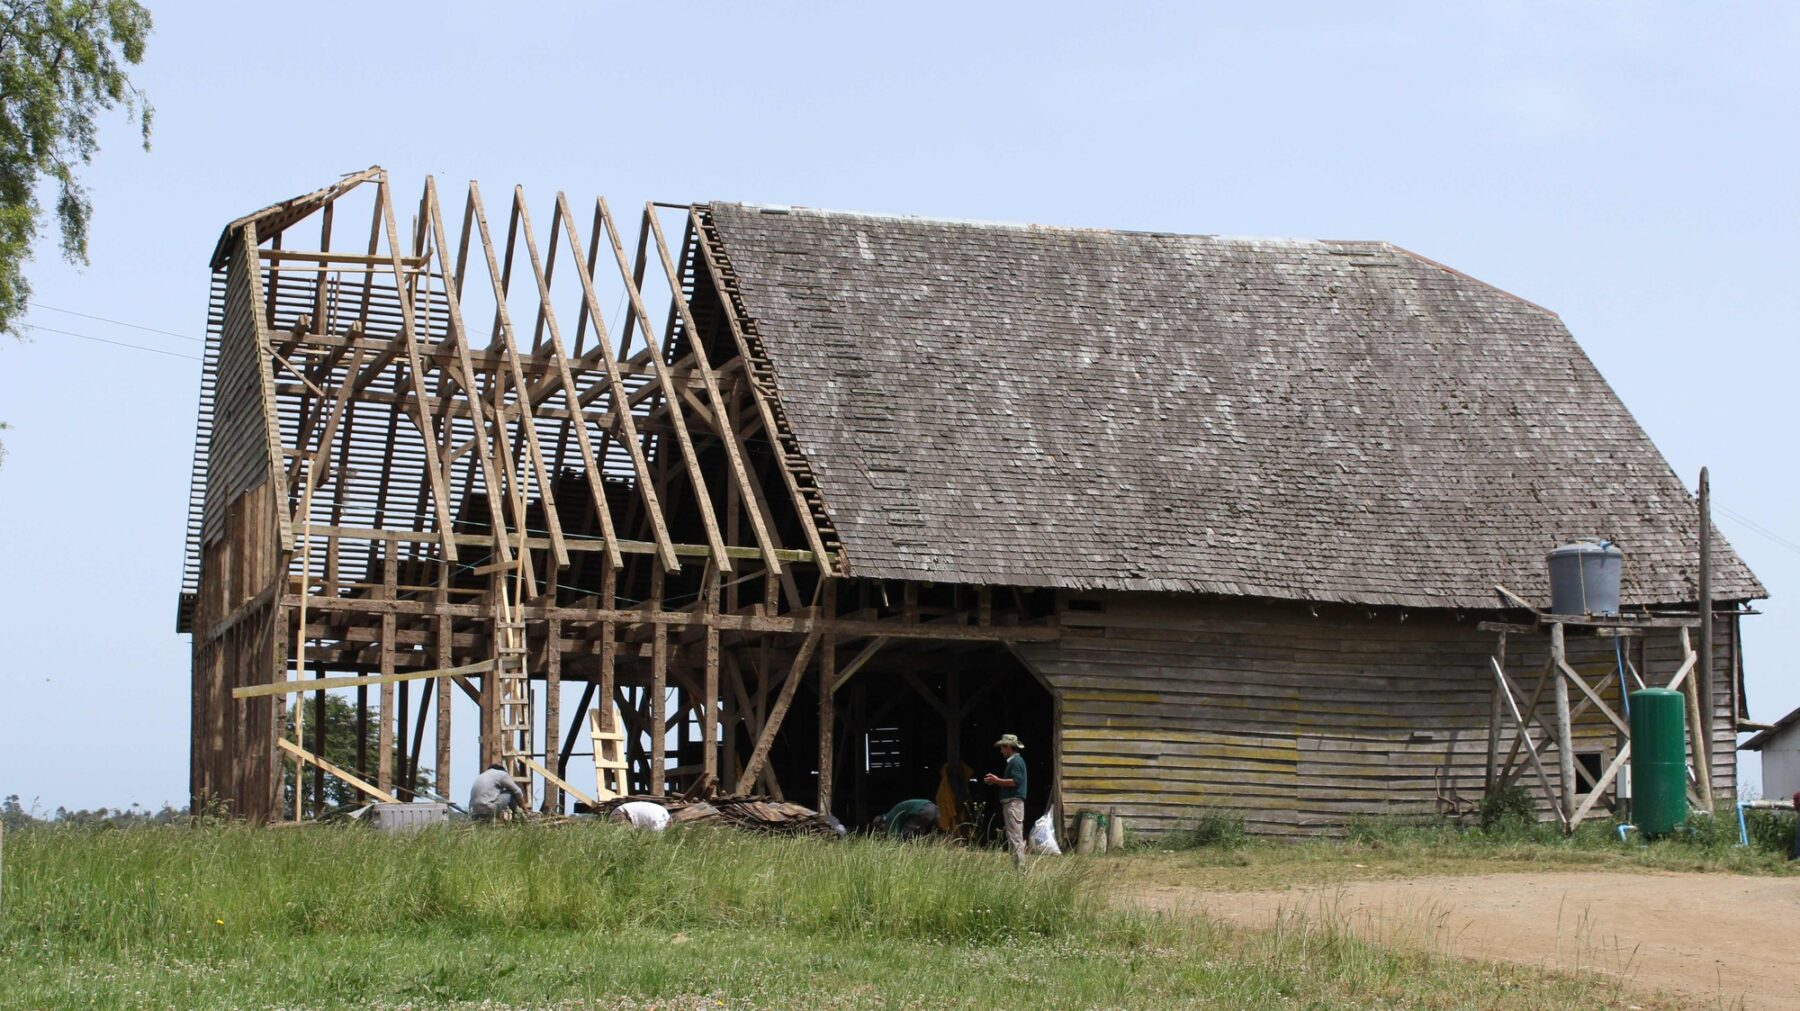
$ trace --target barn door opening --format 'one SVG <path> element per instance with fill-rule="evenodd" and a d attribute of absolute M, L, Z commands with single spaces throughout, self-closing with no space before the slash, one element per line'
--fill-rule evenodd
<path fill-rule="evenodd" d="M 833 813 L 854 830 L 866 827 L 898 801 L 923 797 L 938 803 L 943 828 L 976 842 L 988 842 L 999 830 L 997 790 L 978 782 L 985 773 L 1002 771 L 1002 762 L 993 743 L 1004 734 L 1015 734 L 1024 742 L 1028 773 L 1027 821 L 1039 817 L 1052 795 L 1054 772 L 1054 704 L 1050 692 L 1001 644 L 891 644 L 837 692 Z"/>

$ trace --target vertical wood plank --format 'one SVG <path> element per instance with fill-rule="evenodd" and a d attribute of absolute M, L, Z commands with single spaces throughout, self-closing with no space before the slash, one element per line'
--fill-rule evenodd
<path fill-rule="evenodd" d="M 706 619 L 704 649 L 704 666 L 701 705 L 702 717 L 703 777 L 718 782 L 718 731 L 720 700 L 720 634 L 715 621 L 719 613 L 721 576 L 716 566 L 707 570 L 705 594 Z"/>
<path fill-rule="evenodd" d="M 837 638 L 834 633 L 827 633 L 821 638 L 819 662 L 818 755 L 818 781 L 816 807 L 821 813 L 829 815 L 832 811 L 835 767 L 834 744 L 835 722 L 836 658 Z M 826 592 L 823 604 L 827 621 L 836 615 L 836 593 Z"/>
<path fill-rule="evenodd" d="M 667 734 L 665 726 L 668 664 L 666 626 L 659 622 L 651 626 L 652 667 L 648 727 L 650 733 L 649 752 L 649 782 L 651 795 L 661 797 L 665 792 Z M 661 611 L 663 605 L 664 571 L 661 566 L 651 568 L 651 586 L 649 606 L 654 611 Z"/>
<path fill-rule="evenodd" d="M 1572 818 L 1575 810 L 1578 788 L 1574 767 L 1573 743 L 1567 679 L 1561 674 L 1561 666 L 1566 663 L 1564 626 L 1558 623 L 1551 626 L 1551 643 L 1552 667 L 1549 675 L 1552 679 L 1559 758 L 1560 797 L 1555 800 L 1566 818 Z"/>
<path fill-rule="evenodd" d="M 441 797 L 449 797 L 452 786 L 451 769 L 451 682 L 449 678 L 437 678 L 436 682 L 435 745 L 435 790 Z M 440 563 L 438 587 L 435 596 L 439 611 L 434 619 L 435 662 L 439 670 L 453 666 L 453 622 L 447 611 L 450 566 Z"/>
<path fill-rule="evenodd" d="M 377 787 L 385 792 L 392 794 L 395 717 L 395 685 L 390 682 L 380 685 L 377 769 Z M 395 673 L 395 650 L 397 634 L 396 615 L 385 612 L 381 617 L 379 658 L 380 672 L 383 676 Z M 382 575 L 381 598 L 387 600 L 395 599 L 397 582 L 396 559 L 396 542 L 385 539 L 382 543 Z"/>
<path fill-rule="evenodd" d="M 561 685 L 562 647 L 560 619 L 547 619 L 544 636 L 546 692 L 544 716 L 545 723 L 544 758 L 546 767 L 554 767 L 552 757 L 560 752 Z M 545 812 L 560 813 L 563 805 L 562 792 L 554 783 L 546 782 L 543 805 Z"/>

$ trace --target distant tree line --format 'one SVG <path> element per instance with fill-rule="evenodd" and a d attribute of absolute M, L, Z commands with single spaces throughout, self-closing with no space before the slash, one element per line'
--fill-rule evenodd
<path fill-rule="evenodd" d="M 48 813 L 41 811 L 35 804 L 27 810 L 16 793 L 0 800 L 0 822 L 8 830 L 18 830 L 33 826 L 66 825 L 99 828 L 124 828 L 149 825 L 186 824 L 190 819 L 188 806 L 177 808 L 166 803 L 157 811 L 134 804 L 126 808 L 71 809 L 60 806 Z"/>

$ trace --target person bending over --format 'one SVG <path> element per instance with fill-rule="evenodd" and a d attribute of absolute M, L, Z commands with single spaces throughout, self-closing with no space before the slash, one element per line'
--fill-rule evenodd
<path fill-rule="evenodd" d="M 523 791 L 501 764 L 493 764 L 476 778 L 471 789 L 469 804 L 469 813 L 474 820 L 481 822 L 491 822 L 514 810 L 523 810 L 526 800 Z"/>
<path fill-rule="evenodd" d="M 901 840 L 932 834 L 938 827 L 940 813 L 935 803 L 926 799 L 911 799 L 901 801 L 878 820 L 888 837 Z"/>

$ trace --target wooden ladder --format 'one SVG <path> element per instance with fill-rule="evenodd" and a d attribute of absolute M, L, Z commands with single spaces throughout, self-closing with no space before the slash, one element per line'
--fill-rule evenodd
<path fill-rule="evenodd" d="M 623 754 L 624 735 L 622 729 L 603 730 L 603 711 L 599 708 L 593 708 L 588 713 L 596 778 L 595 800 L 602 802 L 626 795 L 625 774 L 627 766 Z"/>
<path fill-rule="evenodd" d="M 496 622 L 496 650 L 494 671 L 499 738 L 499 761 L 524 792 L 529 809 L 532 787 L 532 771 L 528 763 L 533 757 L 533 739 L 532 698 L 528 667 L 524 622 L 499 618 Z"/>

